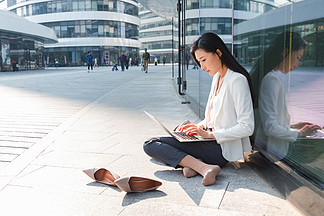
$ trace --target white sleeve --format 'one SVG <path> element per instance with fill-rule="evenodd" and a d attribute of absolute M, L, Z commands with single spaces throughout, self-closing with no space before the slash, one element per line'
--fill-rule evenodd
<path fill-rule="evenodd" d="M 285 97 L 282 92 L 282 87 L 280 81 L 273 77 L 266 77 L 263 81 L 261 85 L 259 99 L 259 108 L 262 126 L 266 136 L 271 136 L 285 141 L 292 142 L 296 141 L 298 136 L 298 130 L 292 129 L 290 127 L 290 122 L 287 122 L 287 127 L 279 123 L 283 120 L 277 118 L 281 118 L 279 112 L 283 112 L 282 108 L 277 106 L 283 105 L 281 104 L 286 102 L 282 101 L 281 97 Z"/>
<path fill-rule="evenodd" d="M 236 122 L 238 123 L 231 127 L 227 128 L 217 129 L 213 131 L 213 134 L 216 139 L 218 143 L 222 143 L 226 141 L 229 141 L 246 137 L 251 136 L 253 132 L 254 128 L 254 117 L 252 100 L 250 91 L 249 86 L 247 80 L 244 76 L 240 76 L 235 78 L 229 87 L 230 93 L 232 96 L 234 106 L 233 108 L 236 114 Z"/>

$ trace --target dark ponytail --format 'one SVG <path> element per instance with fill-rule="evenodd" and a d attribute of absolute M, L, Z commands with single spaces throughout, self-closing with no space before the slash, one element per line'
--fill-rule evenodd
<path fill-rule="evenodd" d="M 253 67 L 250 73 L 253 85 L 255 89 L 255 102 L 254 107 L 258 107 L 258 103 L 259 89 L 261 85 L 262 80 L 265 75 L 270 72 L 280 64 L 289 54 L 291 52 L 297 51 L 301 49 L 305 49 L 307 45 L 306 41 L 301 37 L 301 35 L 295 32 L 289 32 L 289 31 L 280 34 L 274 39 L 270 45 L 261 56 Z M 282 54 L 287 53 L 286 56 Z"/>

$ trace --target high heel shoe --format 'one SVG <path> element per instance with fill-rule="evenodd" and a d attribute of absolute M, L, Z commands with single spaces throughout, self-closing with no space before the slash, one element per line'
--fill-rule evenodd
<path fill-rule="evenodd" d="M 140 177 L 123 177 L 125 178 L 120 178 L 115 180 L 115 183 L 119 189 L 128 193 L 129 192 L 143 192 L 156 189 L 162 185 L 162 182 L 151 179 Z"/>
<path fill-rule="evenodd" d="M 113 182 L 117 179 L 121 177 L 120 176 L 104 168 L 93 168 L 91 169 L 83 170 L 83 172 L 89 176 L 89 177 L 98 182 L 106 184 L 113 186 L 115 186 L 117 185 Z"/>

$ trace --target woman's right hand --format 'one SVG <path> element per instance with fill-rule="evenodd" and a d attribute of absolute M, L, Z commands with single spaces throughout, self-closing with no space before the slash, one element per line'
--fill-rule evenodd
<path fill-rule="evenodd" d="M 197 130 L 197 126 L 194 124 L 188 124 L 184 125 L 178 128 L 180 129 L 177 129 L 181 132 L 188 133 L 186 134 L 193 135 L 197 135 L 197 133 L 193 133 L 193 130 L 197 131 L 195 130 Z"/>
<path fill-rule="evenodd" d="M 304 136 L 308 136 L 310 135 L 318 130 L 321 130 L 322 128 L 320 126 L 312 124 L 306 124 L 298 130 L 298 132 L 299 136 L 306 137 Z"/>

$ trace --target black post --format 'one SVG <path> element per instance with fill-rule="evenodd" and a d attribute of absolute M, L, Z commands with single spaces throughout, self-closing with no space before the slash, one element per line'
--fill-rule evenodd
<path fill-rule="evenodd" d="M 186 30 L 185 13 L 186 9 L 185 8 L 186 4 L 187 3 L 183 2 L 182 7 L 182 48 L 182 68 L 182 92 L 183 96 L 185 93 L 186 87 L 187 89 L 186 82 L 186 62 L 187 58 L 186 47 L 186 39 L 185 41 L 186 35 Z"/>
<path fill-rule="evenodd" d="M 171 58 L 172 64 L 172 78 L 174 78 L 174 27 L 173 16 L 172 19 L 172 23 L 171 21 L 172 27 L 172 54 Z"/>
<path fill-rule="evenodd" d="M 181 57 L 182 53 L 181 38 L 181 8 L 182 10 L 181 0 L 178 0 L 177 8 L 178 14 L 178 47 L 178 78 L 177 82 L 178 86 L 178 91 L 181 96 L 183 94 L 181 90 L 181 85 L 182 81 L 181 74 Z"/>

